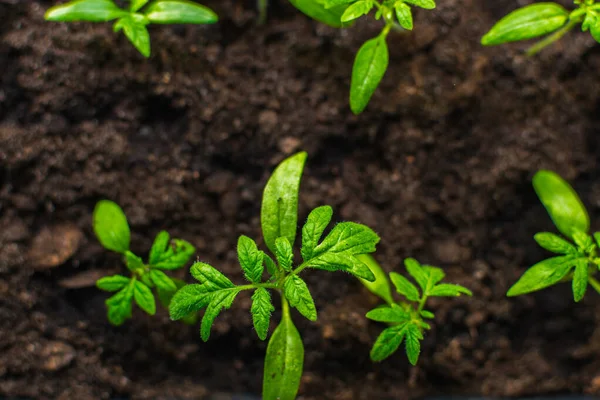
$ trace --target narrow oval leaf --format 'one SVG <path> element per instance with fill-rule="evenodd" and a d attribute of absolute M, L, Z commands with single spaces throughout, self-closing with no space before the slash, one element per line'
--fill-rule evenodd
<path fill-rule="evenodd" d="M 379 307 L 372 310 L 367 313 L 366 316 L 369 319 L 380 322 L 395 323 L 402 323 L 410 320 L 411 318 L 410 313 L 404 310 L 395 304 L 390 307 Z"/>
<path fill-rule="evenodd" d="M 163 272 L 159 270 L 153 269 L 150 272 L 150 277 L 152 281 L 156 286 L 158 288 L 164 291 L 169 291 L 173 292 L 178 289 L 173 280 Z"/>
<path fill-rule="evenodd" d="M 345 11 L 341 17 L 341 22 L 348 22 L 358 18 L 369 13 L 369 12 L 373 6 L 373 3 L 367 0 L 359 0 L 348 7 Z"/>
<path fill-rule="evenodd" d="M 119 18 L 128 14 L 128 12 L 119 8 L 110 0 L 78 0 L 51 7 L 45 14 L 45 19 L 49 21 L 72 22 L 76 21 L 105 22 Z"/>
<path fill-rule="evenodd" d="M 134 46 L 144 57 L 148 58 L 150 55 L 150 40 L 149 33 L 145 25 L 131 16 L 127 16 L 118 20 L 114 28 L 117 31 L 122 29 L 125 35 Z"/>
<path fill-rule="evenodd" d="M 391 286 L 386 273 L 383 270 L 377 261 L 369 254 L 363 254 L 361 255 L 356 255 L 357 259 L 365 264 L 373 274 L 376 279 L 372 282 L 364 279 L 360 279 L 361 283 L 370 291 L 382 299 L 389 304 L 393 303 L 393 300 L 391 292 Z"/>
<path fill-rule="evenodd" d="M 379 36 L 364 43 L 358 52 L 355 59 L 353 67 L 350 92 L 350 105 L 351 109 L 354 114 L 360 114 L 366 107 L 384 75 L 388 66 L 388 62 L 389 58 L 387 45 L 384 36 Z"/>
<path fill-rule="evenodd" d="M 314 209 L 309 215 L 306 223 L 302 229 L 302 243 L 301 254 L 304 261 L 308 260 L 313 256 L 313 252 L 319 241 L 324 231 L 329 224 L 333 214 L 333 209 L 329 206 L 322 206 Z"/>
<path fill-rule="evenodd" d="M 291 4 L 303 13 L 311 18 L 328 25 L 337 28 L 344 26 L 344 25 L 341 21 L 341 17 L 348 5 L 344 4 L 334 6 L 327 8 L 317 0 L 289 0 Z"/>
<path fill-rule="evenodd" d="M 265 358 L 265 363 L 263 379 L 263 391 L 262 396 L 263 400 L 295 400 L 299 387 L 303 369 L 304 353 L 303 343 L 299 333 L 292 321 L 289 314 L 284 312 L 282 317 L 282 321 L 275 330 L 269 342 Z"/>
<path fill-rule="evenodd" d="M 147 4 L 149 0 L 130 0 L 130 6 L 129 8 L 131 12 L 136 12 L 146 4 Z"/>
<path fill-rule="evenodd" d="M 523 7 L 512 12 L 496 23 L 492 28 L 481 40 L 482 45 L 488 46 L 529 39 L 541 36 L 552 32 L 562 27 L 567 21 L 570 13 L 563 7 L 555 3 L 537 3 Z"/>
<path fill-rule="evenodd" d="M 191 275 L 197 280 L 204 284 L 208 291 L 212 291 L 220 289 L 232 288 L 236 286 L 224 275 L 216 269 L 208 264 L 200 262 L 195 262 L 190 269 Z"/>
<path fill-rule="evenodd" d="M 567 241 L 555 234 L 547 232 L 541 232 L 534 235 L 535 241 L 543 248 L 554 253 L 561 254 L 575 254 L 577 251 L 576 247 Z"/>
<path fill-rule="evenodd" d="M 426 9 L 435 9 L 436 5 L 435 1 L 433 0 L 404 0 L 404 2 Z"/>
<path fill-rule="evenodd" d="M 390 272 L 390 278 L 395 287 L 397 292 L 402 295 L 406 297 L 409 301 L 419 301 L 420 297 L 418 290 L 410 281 L 403 276 L 394 272 Z"/>
<path fill-rule="evenodd" d="M 160 0 L 153 3 L 144 10 L 144 13 L 151 23 L 158 24 L 212 24 L 218 22 L 218 17 L 216 13 L 207 7 L 190 1 L 178 0 L 174 1 L 168 0 Z"/>
<path fill-rule="evenodd" d="M 317 313 L 314 301 L 306 284 L 301 278 L 296 275 L 289 275 L 284 282 L 284 294 L 290 305 L 298 310 L 303 316 L 312 321 L 316 321 L 317 317 Z"/>
<path fill-rule="evenodd" d="M 370 357 L 372 361 L 376 362 L 384 360 L 393 354 L 398 348 L 403 340 L 406 333 L 406 327 L 407 323 L 403 323 L 403 324 L 391 327 L 386 329 L 379 335 L 370 352 Z"/>
<path fill-rule="evenodd" d="M 251 316 L 252 314 L 253 324 L 258 336 L 261 340 L 265 340 L 267 336 L 270 323 L 271 314 L 275 309 L 272 303 L 270 294 L 266 288 L 257 288 L 252 297 Z"/>
<path fill-rule="evenodd" d="M 254 240 L 253 240 L 246 236 L 243 235 L 239 237 L 237 247 L 238 259 L 247 280 L 252 283 L 256 283 L 260 282 L 264 271 L 263 256 L 264 253 L 259 250 Z"/>
<path fill-rule="evenodd" d="M 138 272 L 144 269 L 144 264 L 142 259 L 138 256 L 131 252 L 132 251 L 127 250 L 125 253 L 125 259 L 126 265 L 129 270 L 133 272 Z"/>
<path fill-rule="evenodd" d="M 211 297 L 211 292 L 209 292 L 204 285 L 196 284 L 189 284 L 178 290 L 170 300 L 169 307 L 169 311 L 171 320 L 178 320 L 183 318 L 193 312 L 197 312 L 209 304 Z"/>
<path fill-rule="evenodd" d="M 587 233 L 589 229 L 589 216 L 584 206 L 579 197 L 572 187 L 557 174 L 551 171 L 541 170 L 534 175 L 533 182 L 534 188 L 540 200 L 546 209 L 555 225 L 562 234 L 569 238 L 573 238 L 574 232 L 579 231 Z"/>
<path fill-rule="evenodd" d="M 151 263 L 152 267 L 165 270 L 174 270 L 182 267 L 187 264 L 194 254 L 195 252 L 195 247 L 186 241 L 181 239 L 172 239 L 169 244 L 156 262 Z"/>
<path fill-rule="evenodd" d="M 588 268 L 588 262 L 585 258 L 581 258 L 575 261 L 575 269 L 573 277 L 572 286 L 573 293 L 575 302 L 578 302 L 582 300 L 586 292 L 587 288 L 589 275 Z"/>
<path fill-rule="evenodd" d="M 130 231 L 125 214 L 117 204 L 111 201 L 105 200 L 101 200 L 96 205 L 93 214 L 93 225 L 94 231 L 99 241 L 106 249 L 117 252 L 123 253 L 129 249 L 130 241 Z"/>
<path fill-rule="evenodd" d="M 423 335 L 420 329 L 417 325 L 411 323 L 407 325 L 405 339 L 406 352 L 410 363 L 414 366 L 417 364 L 418 359 L 420 352 L 420 342 L 423 338 Z"/>
<path fill-rule="evenodd" d="M 428 274 L 424 268 L 420 264 L 416 259 L 412 258 L 408 258 L 404 260 L 405 267 L 411 276 L 412 276 L 419 285 L 422 291 L 426 292 L 428 285 L 429 278 Z"/>
<path fill-rule="evenodd" d="M 167 247 L 170 239 L 170 235 L 165 231 L 161 231 L 156 236 L 149 254 L 149 264 L 152 265 L 158 263 L 163 255 L 167 251 Z"/>
<path fill-rule="evenodd" d="M 396 15 L 399 23 L 404 29 L 411 30 L 413 29 L 413 19 L 412 12 L 409 6 L 404 3 L 400 3 L 395 6 Z"/>
<path fill-rule="evenodd" d="M 600 22 L 596 22 L 596 23 L 590 26 L 590 32 L 593 38 L 599 43 L 600 43 Z"/>
<path fill-rule="evenodd" d="M 540 262 L 529 268 L 517 282 L 511 287 L 507 293 L 509 297 L 520 295 L 536 291 L 547 287 L 559 282 L 573 267 L 576 259 L 570 256 L 561 256 L 547 259 Z"/>
<path fill-rule="evenodd" d="M 120 291 L 108 299 L 106 300 L 107 310 L 107 317 L 110 323 L 116 326 L 122 325 L 127 319 L 131 318 L 132 313 L 133 291 L 133 280 L 131 280 L 129 284 Z"/>
<path fill-rule="evenodd" d="M 261 210 L 261 224 L 265 243 L 274 255 L 276 251 L 275 241 L 278 237 L 286 237 L 293 247 L 296 235 L 298 212 L 298 196 L 300 181 L 307 155 L 307 152 L 300 152 L 282 161 L 270 177 L 264 189 Z"/>
<path fill-rule="evenodd" d="M 155 299 L 153 294 L 151 290 L 144 283 L 137 281 L 134 286 L 134 298 L 138 306 L 148 314 L 153 315 L 156 313 L 156 308 Z"/>
<path fill-rule="evenodd" d="M 290 272 L 292 267 L 293 257 L 293 253 L 291 245 L 285 236 L 277 239 L 275 243 L 276 249 L 275 253 L 279 266 L 285 271 Z"/>
<path fill-rule="evenodd" d="M 202 319 L 200 333 L 203 341 L 208 341 L 210 335 L 210 331 L 214 321 L 221 311 L 221 309 L 229 309 L 240 290 L 238 289 L 232 289 L 225 291 L 225 290 L 215 293 L 211 297 L 210 302 L 206 309 L 205 313 Z"/>
<path fill-rule="evenodd" d="M 472 292 L 470 290 L 459 285 L 451 284 L 439 284 L 432 289 L 429 293 L 429 296 L 446 297 L 456 297 L 464 294 L 468 296 L 472 296 Z"/>
<path fill-rule="evenodd" d="M 96 285 L 99 289 L 112 292 L 119 290 L 128 285 L 130 278 L 120 275 L 112 275 L 114 276 L 109 276 L 99 279 L 96 283 Z"/>

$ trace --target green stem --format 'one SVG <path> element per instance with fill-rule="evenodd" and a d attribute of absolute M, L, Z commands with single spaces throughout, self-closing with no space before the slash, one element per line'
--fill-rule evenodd
<path fill-rule="evenodd" d="M 289 303 L 283 294 L 281 294 L 282 306 L 282 321 L 287 318 L 289 319 L 290 317 Z"/>
<path fill-rule="evenodd" d="M 279 289 L 279 285 L 278 285 L 274 283 L 270 283 L 266 282 L 268 283 L 256 283 L 244 285 L 237 286 L 230 289 L 249 290 L 250 290 L 258 288 L 262 288 Z"/>
<path fill-rule="evenodd" d="M 419 306 L 417 312 L 418 313 L 420 313 L 423 309 L 427 299 L 427 297 L 428 296 L 424 295 L 423 296 L 419 302 Z"/>
<path fill-rule="evenodd" d="M 259 17 L 257 22 L 259 25 L 263 25 L 266 21 L 267 15 L 267 0 L 257 0 L 257 6 L 259 13 Z"/>
<path fill-rule="evenodd" d="M 532 46 L 526 51 L 527 56 L 532 56 L 536 54 L 544 48 L 559 40 L 561 38 L 574 27 L 582 21 L 578 19 L 570 20 L 566 25 Z"/>
<path fill-rule="evenodd" d="M 600 293 L 600 283 L 597 279 L 592 276 L 589 276 L 588 280 L 591 286 L 599 293 Z"/>

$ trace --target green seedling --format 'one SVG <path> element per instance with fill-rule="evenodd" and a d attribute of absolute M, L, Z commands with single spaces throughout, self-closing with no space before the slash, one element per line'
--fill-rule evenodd
<path fill-rule="evenodd" d="M 597 255 L 598 244 L 600 243 L 600 233 L 594 233 L 592 238 L 589 233 L 590 225 L 589 217 L 585 207 L 577 194 L 571 186 L 558 175 L 552 171 L 541 170 L 534 175 L 533 182 L 533 187 L 556 227 L 562 236 L 548 232 L 537 233 L 533 238 L 542 248 L 559 255 L 542 261 L 529 268 L 517 282 L 509 289 L 507 296 L 516 296 L 540 290 L 561 282 L 572 281 L 572 289 L 575 303 L 581 301 L 585 295 L 588 283 L 600 294 L 600 284 L 594 276 L 600 267 L 600 259 Z"/>
<path fill-rule="evenodd" d="M 185 282 L 168 276 L 164 271 L 168 271 L 178 269 L 184 266 L 194 254 L 195 250 L 191 244 L 183 240 L 177 239 L 171 239 L 167 232 L 161 231 L 156 237 L 152 246 L 147 263 L 130 251 L 130 229 L 125 215 L 121 208 L 114 202 L 103 200 L 96 204 L 93 216 L 93 228 L 100 243 L 107 249 L 122 254 L 126 265 L 130 272 L 130 276 L 116 275 L 104 277 L 97 281 L 97 287 L 103 290 L 117 293 L 106 300 L 108 321 L 117 326 L 123 324 L 127 319 L 131 318 L 133 301 L 149 315 L 154 315 L 156 311 L 156 302 L 152 289 L 156 289 L 159 300 L 164 307 L 168 307 L 173 296 L 178 289 L 184 286 Z M 186 322 L 191 323 L 195 322 L 195 314 L 189 314 L 184 317 Z"/>
<path fill-rule="evenodd" d="M 388 34 L 392 28 L 413 30 L 413 17 L 411 5 L 426 9 L 434 9 L 436 5 L 434 0 L 289 0 L 292 4 L 305 14 L 319 21 L 334 27 L 342 27 L 350 24 L 357 19 L 374 11 L 374 19 L 383 20 L 384 26 L 378 36 L 365 42 L 358 51 L 353 65 L 349 101 L 352 112 L 358 114 L 363 112 L 381 81 L 387 69 L 389 60 L 387 41 Z"/>
<path fill-rule="evenodd" d="M 371 349 L 370 356 L 373 361 L 381 361 L 392 355 L 404 341 L 407 356 L 410 363 L 416 365 L 419 357 L 424 331 L 432 328 L 425 320 L 434 318 L 434 313 L 424 308 L 429 297 L 455 297 L 464 294 L 472 297 L 471 291 L 459 285 L 440 283 L 446 275 L 441 268 L 421 264 L 412 258 L 405 259 L 404 264 L 409 274 L 417 283 L 419 288 L 402 275 L 394 272 L 389 273 L 389 280 L 377 262 L 369 254 L 358 257 L 366 264 L 376 277 L 375 282 L 368 282 L 363 280 L 363 284 L 372 292 L 384 300 L 386 304 L 369 311 L 365 316 L 372 320 L 389 324 L 390 326 L 382 331 Z M 393 299 L 390 280 L 398 293 L 404 297 L 406 301 L 397 302 Z"/>
<path fill-rule="evenodd" d="M 549 35 L 526 50 L 528 55 L 534 55 L 546 47 L 562 38 L 568 32 L 581 23 L 582 31 L 589 31 L 595 40 L 600 42 L 600 3 L 596 3 L 595 0 L 575 0 L 574 4 L 578 6 L 575 10 L 569 11 L 559 4 L 547 2 L 532 4 L 515 10 L 497 22 L 487 34 L 483 36 L 481 43 L 486 46 L 496 45 L 537 38 L 545 35 Z"/>
<path fill-rule="evenodd" d="M 240 236 L 237 245 L 237 252 L 240 265 L 247 283 L 236 284 L 208 263 L 196 262 L 191 268 L 190 273 L 201 284 L 190 284 L 179 290 L 173 298 L 170 307 L 171 319 L 177 320 L 190 313 L 205 309 L 200 328 L 201 339 L 207 341 L 214 321 L 222 309 L 228 309 L 241 291 L 252 291 L 252 304 L 250 310 L 257 336 L 263 341 L 268 337 L 271 315 L 274 310 L 270 291 L 277 292 L 281 299 L 282 316 L 268 343 L 265 359 L 262 399 L 267 400 L 292 400 L 296 398 L 303 370 L 304 348 L 301 337 L 292 320 L 290 308 L 294 308 L 303 316 L 311 321 L 317 320 L 317 309 L 307 285 L 300 275 L 308 269 L 318 269 L 328 271 L 343 271 L 369 281 L 375 280 L 373 273 L 356 255 L 374 252 L 380 238 L 369 227 L 351 222 L 342 222 L 335 225 L 322 241 L 321 237 L 332 219 L 332 207 L 323 205 L 311 211 L 302 229 L 300 254 L 303 261 L 296 266 L 293 249 L 297 231 L 299 187 L 307 153 L 301 152 L 285 160 L 277 167 L 267 183 L 263 193 L 261 212 L 261 224 L 264 243 L 274 257 L 259 249 L 255 241 L 246 236 Z"/>
<path fill-rule="evenodd" d="M 113 27 L 114 32 L 122 31 L 128 39 L 144 57 L 150 57 L 150 39 L 147 24 L 212 24 L 218 21 L 217 15 L 207 7 L 187 0 L 157 0 L 147 4 L 149 0 L 129 0 L 129 7 L 125 9 L 118 7 L 113 0 L 76 0 L 52 7 L 45 13 L 45 19 L 50 21 L 67 22 L 81 21 L 96 22 L 106 22 L 115 20 Z"/>

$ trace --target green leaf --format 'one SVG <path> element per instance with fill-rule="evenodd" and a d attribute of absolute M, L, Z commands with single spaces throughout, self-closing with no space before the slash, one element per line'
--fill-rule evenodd
<path fill-rule="evenodd" d="M 329 206 L 322 206 L 314 209 L 309 215 L 307 221 L 302 230 L 302 243 L 301 254 L 304 261 L 306 261 L 312 258 L 314 250 L 318 243 L 324 231 L 329 224 L 333 214 L 333 209 Z"/>
<path fill-rule="evenodd" d="M 447 297 L 456 297 L 464 294 L 468 296 L 472 296 L 472 292 L 466 288 L 459 285 L 451 284 L 440 284 L 433 287 L 433 289 L 429 292 L 428 296 Z"/>
<path fill-rule="evenodd" d="M 156 308 L 155 299 L 153 294 L 149 287 L 142 282 L 136 281 L 134 285 L 134 297 L 135 301 L 140 308 L 150 315 L 154 315 L 156 312 Z"/>
<path fill-rule="evenodd" d="M 166 290 L 162 289 L 157 285 L 157 296 L 161 304 L 166 308 L 168 308 L 174 295 L 176 291 L 187 285 L 187 282 L 180 279 L 174 278 L 170 278 L 172 282 L 176 285 L 174 290 Z"/>
<path fill-rule="evenodd" d="M 575 230 L 572 236 L 573 240 L 578 247 L 586 253 L 590 253 L 595 250 L 596 246 L 592 238 L 589 234 Z"/>
<path fill-rule="evenodd" d="M 301 278 L 296 275 L 289 275 L 284 282 L 284 294 L 291 306 L 296 308 L 303 316 L 312 321 L 316 321 L 317 317 L 317 311 L 313 299 L 305 282 Z"/>
<path fill-rule="evenodd" d="M 406 297 L 409 301 L 419 301 L 420 298 L 418 290 L 410 281 L 403 276 L 394 272 L 390 272 L 390 278 L 395 287 L 397 292 L 402 295 Z"/>
<path fill-rule="evenodd" d="M 567 275 L 574 265 L 577 259 L 570 256 L 559 256 L 544 260 L 529 268 L 517 282 L 511 287 L 507 293 L 509 297 L 520 295 L 536 291 L 547 287 L 559 282 L 563 278 Z"/>
<path fill-rule="evenodd" d="M 243 235 L 239 237 L 237 247 L 238 259 L 247 280 L 253 283 L 260 283 L 264 270 L 263 259 L 263 252 L 259 250 L 254 240 L 253 240 L 246 236 Z"/>
<path fill-rule="evenodd" d="M 279 265 L 284 271 L 290 272 L 292 268 L 293 256 L 293 251 L 290 243 L 287 238 L 281 237 L 276 240 L 275 245 L 276 248 L 275 253 Z"/>
<path fill-rule="evenodd" d="M 392 297 L 390 283 L 386 274 L 381 267 L 371 255 L 367 254 L 354 256 L 360 261 L 366 265 L 375 277 L 375 281 L 371 282 L 364 279 L 359 278 L 362 283 L 366 288 L 389 304 L 393 303 L 393 299 Z"/>
<path fill-rule="evenodd" d="M 193 312 L 197 312 L 208 305 L 210 301 L 212 292 L 208 290 L 205 285 L 195 284 L 189 284 L 178 290 L 172 297 L 169 304 L 169 308 L 170 318 L 173 320 L 178 320 L 183 318 Z"/>
<path fill-rule="evenodd" d="M 575 267 L 572 284 L 572 288 L 575 302 L 578 302 L 582 300 L 586 292 L 588 281 L 589 274 L 588 269 L 588 260 L 584 258 L 580 258 L 575 261 Z"/>
<path fill-rule="evenodd" d="M 420 310 L 420 314 L 423 318 L 434 319 L 435 317 L 435 315 L 431 312 L 427 310 L 422 310 L 421 312 Z"/>
<path fill-rule="evenodd" d="M 375 91 L 382 79 L 388 66 L 388 48 L 385 40 L 385 36 L 381 35 L 364 43 L 358 52 L 355 59 L 353 67 L 350 92 L 350 105 L 351 109 L 354 114 L 360 114 L 366 107 Z"/>
<path fill-rule="evenodd" d="M 132 251 L 127 250 L 125 253 L 125 259 L 126 265 L 129 270 L 133 272 L 136 272 L 144 269 L 144 264 L 142 259 L 138 256 L 131 252 Z"/>
<path fill-rule="evenodd" d="M 420 287 L 423 292 L 427 290 L 429 278 L 428 274 L 424 268 L 420 264 L 418 261 L 412 258 L 408 258 L 404 260 L 405 266 L 410 275 L 413 277 Z"/>
<path fill-rule="evenodd" d="M 208 264 L 200 262 L 195 262 L 192 266 L 190 270 L 191 275 L 206 286 L 209 291 L 213 291 L 223 289 L 234 288 L 235 286 L 228 278 L 216 269 Z"/>
<path fill-rule="evenodd" d="M 305 152 L 300 152 L 288 158 L 279 164 L 266 184 L 263 194 L 261 213 L 261 224 L 265 243 L 270 250 L 274 253 L 276 252 L 275 242 L 278 237 L 286 237 L 291 245 L 293 246 L 296 234 L 298 213 L 298 196 L 300 181 L 307 155 Z"/>
<path fill-rule="evenodd" d="M 207 307 L 201 323 L 201 339 L 206 342 L 209 338 L 210 334 L 210 330 L 216 318 L 223 308 L 229 309 L 240 290 L 235 288 L 234 290 L 220 291 L 213 294 Z"/>
<path fill-rule="evenodd" d="M 153 283 L 159 288 L 164 291 L 169 291 L 173 292 L 177 290 L 177 287 L 173 280 L 163 272 L 159 270 L 153 270 L 150 270 L 150 277 Z"/>
<path fill-rule="evenodd" d="M 412 12 L 409 6 L 403 3 L 399 3 L 395 6 L 396 16 L 398 21 L 403 28 L 409 30 L 413 30 L 413 19 Z"/>
<path fill-rule="evenodd" d="M 258 336 L 261 340 L 265 340 L 267 336 L 270 322 L 271 314 L 275 309 L 272 303 L 270 294 L 266 288 L 257 288 L 252 297 L 252 301 L 251 312 L 254 326 Z"/>
<path fill-rule="evenodd" d="M 151 264 L 152 268 L 167 270 L 172 270 L 180 268 L 187 264 L 195 252 L 195 248 L 187 241 L 179 239 L 172 239 L 170 245 L 168 245 L 157 261 Z"/>
<path fill-rule="evenodd" d="M 150 40 L 149 33 L 146 27 L 146 21 L 140 18 L 141 14 L 131 14 L 119 19 L 115 24 L 113 29 L 116 33 L 122 29 L 125 35 L 134 46 L 144 57 L 148 58 L 150 55 Z"/>
<path fill-rule="evenodd" d="M 106 22 L 127 15 L 127 11 L 121 9 L 116 6 L 113 1 L 107 0 L 80 0 L 66 3 L 51 7 L 45 14 L 45 19 L 49 21 L 74 22 L 75 21 Z"/>
<path fill-rule="evenodd" d="M 274 275 L 277 271 L 278 270 L 277 266 L 271 257 L 267 254 L 263 252 L 263 260 L 268 272 L 270 275 Z"/>
<path fill-rule="evenodd" d="M 368 0 L 359 0 L 351 5 L 346 9 L 341 17 L 341 22 L 348 22 L 358 18 L 369 13 L 373 6 L 373 2 Z"/>
<path fill-rule="evenodd" d="M 135 13 L 137 11 L 141 8 L 146 4 L 148 3 L 148 0 L 130 0 L 130 8 L 129 6 L 130 11 Z"/>
<path fill-rule="evenodd" d="M 596 21 L 596 23 L 590 26 L 590 32 L 592 36 L 596 41 L 600 43 L 600 21 Z"/>
<path fill-rule="evenodd" d="M 347 253 L 326 253 L 314 258 L 310 262 L 309 267 L 329 271 L 343 271 L 352 274 L 357 278 L 366 280 L 371 282 L 375 280 L 375 276 L 368 267 L 368 266 L 355 257 Z"/>
<path fill-rule="evenodd" d="M 393 354 L 399 347 L 403 340 L 406 333 L 407 322 L 384 329 L 378 337 L 371 350 L 370 355 L 372 361 L 376 362 L 384 360 Z"/>
<path fill-rule="evenodd" d="M 406 352 L 410 363 L 414 366 L 417 364 L 418 359 L 420 352 L 420 342 L 423 338 L 423 334 L 417 325 L 410 323 L 406 326 L 405 340 Z"/>
<path fill-rule="evenodd" d="M 345 25 L 341 22 L 341 17 L 348 6 L 344 4 L 327 8 L 317 0 L 289 0 L 291 4 L 303 13 L 313 19 L 333 27 L 338 28 Z"/>
<path fill-rule="evenodd" d="M 534 235 L 535 241 L 543 248 L 554 253 L 563 254 L 573 254 L 577 253 L 577 248 L 567 241 L 555 234 L 547 232 L 542 232 Z"/>
<path fill-rule="evenodd" d="M 393 323 L 403 323 L 411 319 L 411 314 L 397 305 L 392 303 L 391 307 L 379 307 L 372 310 L 367 313 L 366 316 L 369 319 L 380 322 Z"/>
<path fill-rule="evenodd" d="M 437 6 L 436 5 L 434 0 L 403 0 L 404 2 L 426 9 L 433 9 Z"/>
<path fill-rule="evenodd" d="M 589 217 L 585 208 L 579 197 L 572 187 L 558 175 L 552 171 L 541 170 L 534 175 L 533 182 L 534 188 L 540 200 L 548 212 L 552 220 L 560 232 L 565 236 L 569 238 L 573 238 L 573 234 L 577 231 L 587 233 L 589 229 Z"/>
<path fill-rule="evenodd" d="M 269 342 L 265 358 L 265 363 L 263 379 L 263 389 L 262 398 L 265 400 L 295 400 L 299 387 L 303 369 L 304 353 L 303 343 L 298 331 L 291 320 L 289 313 L 284 311 L 281 322 L 275 330 Z"/>
<path fill-rule="evenodd" d="M 158 24 L 212 24 L 218 22 L 218 17 L 216 13 L 207 7 L 190 1 L 179 0 L 175 1 L 167 0 L 160 0 L 153 3 L 145 9 L 144 13 L 151 23 Z"/>
<path fill-rule="evenodd" d="M 158 263 L 163 256 L 167 249 L 168 243 L 169 245 L 170 235 L 165 231 L 161 231 L 156 236 L 149 254 L 149 264 L 152 265 Z"/>
<path fill-rule="evenodd" d="M 110 323 L 116 326 L 122 325 L 127 319 L 131 318 L 132 312 L 133 293 L 134 291 L 135 279 L 131 279 L 126 287 L 122 289 L 110 298 L 106 300 L 107 310 L 107 317 Z"/>
<path fill-rule="evenodd" d="M 347 5 L 356 1 L 357 0 L 323 0 L 322 3 L 323 4 L 325 8 L 329 9 L 338 6 L 343 5 Z"/>
<path fill-rule="evenodd" d="M 120 275 L 113 275 L 111 276 L 103 277 L 96 282 L 96 285 L 99 289 L 112 292 L 117 291 L 128 285 L 130 278 Z"/>
<path fill-rule="evenodd" d="M 101 200 L 96 205 L 93 214 L 93 226 L 95 234 L 100 242 L 106 249 L 117 252 L 123 253 L 129 249 L 130 241 L 130 231 L 126 217 L 121 208 L 114 202 L 106 200 Z"/>
<path fill-rule="evenodd" d="M 352 255 L 371 253 L 376 250 L 376 245 L 380 240 L 377 234 L 371 229 L 364 225 L 352 222 L 343 222 L 336 225 L 321 243 L 314 249 L 313 258 L 326 253 L 344 253 Z"/>
<path fill-rule="evenodd" d="M 554 31 L 562 27 L 567 21 L 570 13 L 564 8 L 558 4 L 554 3 L 537 3 L 523 7 L 512 12 L 496 23 L 487 34 L 485 34 L 481 40 L 481 44 L 485 46 L 496 45 L 511 42 L 525 40 L 545 35 Z"/>

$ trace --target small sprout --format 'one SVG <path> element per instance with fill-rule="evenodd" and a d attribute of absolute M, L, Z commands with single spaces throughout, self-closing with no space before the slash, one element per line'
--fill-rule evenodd
<path fill-rule="evenodd" d="M 200 330 L 203 341 L 209 340 L 211 326 L 221 310 L 229 308 L 240 291 L 253 291 L 250 311 L 256 334 L 262 341 L 267 338 L 272 313 L 275 309 L 269 289 L 278 292 L 282 302 L 282 318 L 269 341 L 265 358 L 263 385 L 263 400 L 292 400 L 296 398 L 303 369 L 304 349 L 301 337 L 292 320 L 290 307 L 294 308 L 303 316 L 312 322 L 317 319 L 317 307 L 306 283 L 299 275 L 308 268 L 330 271 L 342 271 L 373 282 L 376 278 L 362 260 L 362 255 L 374 252 L 380 238 L 369 228 L 360 224 L 349 222 L 340 222 L 322 239 L 324 233 L 331 220 L 333 212 L 330 206 L 319 206 L 310 213 L 301 231 L 302 241 L 300 252 L 303 261 L 298 265 L 294 264 L 294 248 L 297 232 L 299 186 L 307 154 L 302 152 L 283 161 L 275 170 L 264 189 L 261 211 L 261 226 L 265 244 L 276 260 L 258 248 L 255 241 L 245 236 L 240 236 L 237 246 L 238 260 L 247 283 L 237 285 L 211 265 L 197 261 L 191 268 L 190 273 L 199 283 L 184 286 L 174 295 L 169 307 L 171 318 L 177 320 L 205 308 Z"/>
<path fill-rule="evenodd" d="M 151 50 L 149 33 L 146 26 L 150 24 L 212 24 L 218 21 L 217 15 L 207 7 L 187 0 L 157 0 L 148 5 L 148 0 L 129 0 L 130 5 L 128 9 L 119 8 L 112 0 L 75 0 L 52 7 L 45 13 L 45 19 L 49 21 L 64 22 L 86 21 L 91 22 L 106 22 L 116 20 L 112 27 L 114 32 L 122 31 L 135 48 L 145 57 L 149 57 Z"/>
<path fill-rule="evenodd" d="M 596 256 L 600 237 L 599 233 L 594 233 L 593 238 L 589 233 L 590 222 L 587 211 L 581 200 L 572 187 L 557 174 L 551 171 L 541 170 L 534 175 L 533 184 L 535 191 L 558 230 L 565 238 L 553 233 L 543 232 L 535 234 L 534 239 L 543 248 L 553 253 L 561 255 L 543 260 L 529 268 L 509 290 L 506 295 L 510 297 L 534 292 L 564 281 L 572 281 L 573 301 L 578 302 L 582 300 L 589 284 L 600 293 L 600 284 L 594 277 L 600 266 L 600 259 Z"/>
<path fill-rule="evenodd" d="M 162 231 L 157 235 L 149 255 L 149 260 L 147 264 L 139 257 L 129 250 L 130 240 L 130 231 L 125 214 L 116 203 L 106 200 L 101 200 L 96 205 L 93 216 L 93 228 L 100 242 L 106 249 L 123 254 L 125 264 L 131 273 L 130 277 L 119 275 L 108 276 L 97 280 L 96 285 L 99 289 L 117 293 L 106 301 L 109 321 L 115 325 L 121 325 L 132 316 L 132 306 L 134 301 L 142 310 L 153 316 L 156 311 L 156 301 L 151 289 L 156 288 L 160 303 L 167 307 L 176 291 L 182 286 L 181 281 L 173 280 L 160 269 L 174 270 L 183 267 L 193 255 L 195 251 L 194 247 L 187 242 L 177 239 L 170 240 L 168 232 Z M 194 315 L 185 315 L 186 320 L 194 320 Z"/>
<path fill-rule="evenodd" d="M 397 293 L 406 298 L 407 302 L 395 302 L 391 295 L 390 284 L 381 268 L 371 256 L 367 263 L 378 279 L 374 283 L 365 283 L 366 287 L 385 301 L 386 305 L 377 307 L 366 314 L 367 318 L 375 321 L 387 323 L 391 326 L 383 330 L 373 346 L 370 354 L 372 361 L 381 361 L 392 355 L 404 341 L 407 356 L 410 363 L 416 366 L 420 352 L 420 341 L 424 339 L 424 331 L 432 328 L 423 319 L 434 319 L 434 313 L 424 309 L 428 297 L 456 297 L 462 295 L 472 296 L 471 291 L 459 285 L 440 283 L 446 275 L 440 268 L 429 266 L 422 266 L 416 259 L 409 258 L 405 260 L 405 265 L 409 274 L 417 283 L 418 287 L 404 276 L 394 272 L 389 273 L 389 277 Z"/>

